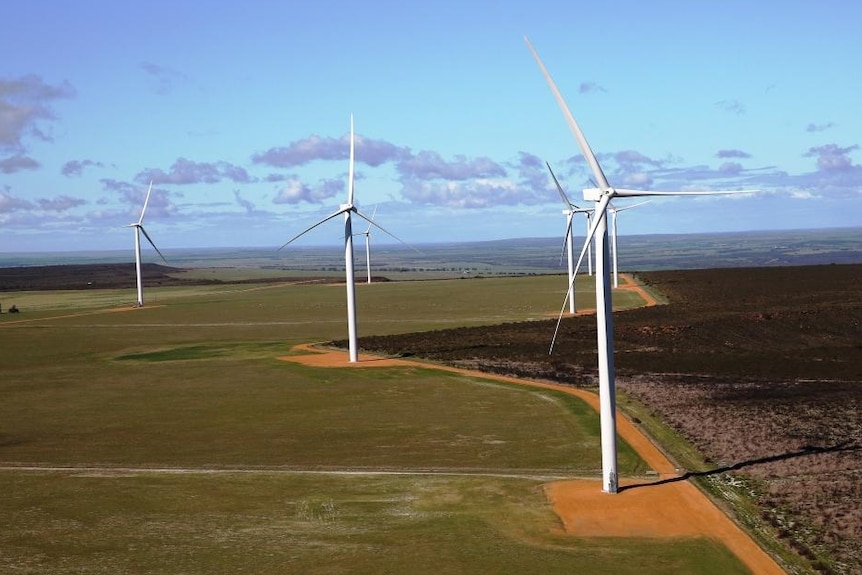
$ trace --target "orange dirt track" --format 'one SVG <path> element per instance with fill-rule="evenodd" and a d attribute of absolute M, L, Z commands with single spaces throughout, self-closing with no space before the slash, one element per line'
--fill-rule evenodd
<path fill-rule="evenodd" d="M 545 492 L 568 534 L 582 538 L 603 537 L 675 538 L 707 537 L 719 541 L 729 549 L 756 575 L 785 575 L 785 571 L 702 492 L 695 485 L 681 478 L 673 463 L 630 421 L 618 412 L 617 417 L 618 432 L 641 456 L 660 478 L 654 483 L 625 481 L 619 494 L 613 495 L 602 493 L 600 480 L 568 480 L 549 483 L 545 487 Z M 598 411 L 598 395 L 586 391 L 560 385 L 519 379 L 413 360 L 391 359 L 372 355 L 360 354 L 358 362 L 350 363 L 346 352 L 338 350 L 318 350 L 307 344 L 292 348 L 296 355 L 285 356 L 280 359 L 315 367 L 364 368 L 401 366 L 423 367 L 459 373 L 473 377 L 515 383 L 527 386 L 554 389 L 577 396 Z"/>

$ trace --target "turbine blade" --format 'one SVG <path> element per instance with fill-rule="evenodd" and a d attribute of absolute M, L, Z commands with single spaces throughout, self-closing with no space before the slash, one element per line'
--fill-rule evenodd
<path fill-rule="evenodd" d="M 625 189 L 615 188 L 614 191 L 616 196 L 623 197 L 661 196 L 686 196 L 709 195 L 730 195 L 754 193 L 760 191 L 758 190 L 713 191 L 711 190 L 697 191 L 662 191 Z"/>
<path fill-rule="evenodd" d="M 413 250 L 418 254 L 422 255 L 422 252 L 404 241 L 395 235 L 384 228 L 380 225 L 364 214 L 357 210 L 354 210 L 354 213 L 361 218 L 365 220 L 370 224 L 369 230 L 371 226 L 375 227 L 379 229 L 394 239 Z"/>
<path fill-rule="evenodd" d="M 142 224 L 149 200 L 152 189 L 153 183 L 151 179 L 145 200 L 138 223 L 138 224 Z"/>
<path fill-rule="evenodd" d="M 650 202 L 650 200 L 646 200 L 634 204 L 621 207 L 610 206 L 609 209 L 616 213 L 634 208 L 639 206 Z"/>
<path fill-rule="evenodd" d="M 350 120 L 350 142 L 349 163 L 348 186 L 348 204 L 353 205 L 354 201 L 354 129 L 353 116 L 351 113 Z"/>
<path fill-rule="evenodd" d="M 280 251 L 288 245 L 303 235 L 322 224 L 339 215 L 348 210 L 346 209 L 340 209 L 302 231 L 294 236 L 275 251 Z"/>
<path fill-rule="evenodd" d="M 378 205 L 375 205 L 375 206 L 370 219 L 373 221 L 376 216 Z M 369 223 L 368 229 L 366 230 L 365 235 L 369 235 L 372 227 L 372 223 Z"/>
<path fill-rule="evenodd" d="M 156 246 L 151 238 L 142 225 L 136 227 L 138 227 L 152 247 L 153 247 L 165 263 L 168 263 L 164 256 Z"/>
<path fill-rule="evenodd" d="M 549 355 L 552 354 L 555 342 L 568 300 L 568 294 L 573 289 L 574 285 L 580 265 L 589 248 L 599 224 L 604 217 L 611 199 L 611 195 L 603 195 L 595 210 L 595 217 L 592 218 L 592 222 L 576 264 L 572 281 L 567 289 L 566 294 L 558 318 L 549 349 Z"/>
<path fill-rule="evenodd" d="M 599 164 L 597 159 L 588 144 L 579 126 L 570 111 L 563 97 L 549 73 L 534 48 L 529 39 L 525 35 L 525 40 L 541 71 L 552 91 L 554 96 L 564 115 L 574 136 L 598 183 L 600 188 L 605 189 L 609 188 L 610 186 Z"/>
<path fill-rule="evenodd" d="M 575 208 L 580 209 L 570 201 L 568 197 L 565 193 L 563 189 L 551 168 L 550 164 L 546 161 L 546 166 L 547 166 L 560 196 L 567 208 L 568 209 Z"/>
<path fill-rule="evenodd" d="M 569 238 L 571 234 L 572 228 L 572 219 L 567 217 L 566 233 L 564 237 L 561 250 L 560 261 L 560 265 L 562 265 L 563 259 L 566 249 Z"/>

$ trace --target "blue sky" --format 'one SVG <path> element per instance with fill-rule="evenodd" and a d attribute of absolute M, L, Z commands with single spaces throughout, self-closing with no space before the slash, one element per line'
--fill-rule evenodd
<path fill-rule="evenodd" d="M 356 125 L 356 203 L 385 227 L 409 243 L 563 236 L 565 219 L 544 163 L 549 161 L 576 204 L 590 176 L 566 124 L 523 39 L 528 35 L 557 83 L 613 185 L 654 189 L 760 189 L 752 196 L 659 199 L 619 216 L 620 234 L 712 232 L 862 226 L 862 116 L 859 105 L 862 4 L 840 0 L 761 2 L 739 1 L 469 1 L 198 1 L 4 0 L 0 15 L 0 252 L 131 248 L 132 231 L 121 227 L 137 219 L 149 180 L 156 182 L 144 225 L 160 248 L 279 245 L 345 201 L 350 114 Z M 340 227 L 333 222 L 302 238 L 305 245 L 338 245 Z"/>

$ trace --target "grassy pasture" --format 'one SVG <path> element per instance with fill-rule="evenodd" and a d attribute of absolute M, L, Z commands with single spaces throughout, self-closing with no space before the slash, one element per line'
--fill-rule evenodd
<path fill-rule="evenodd" d="M 421 368 L 336 369 L 312 368 L 278 360 L 296 343 L 344 337 L 344 286 L 288 285 L 256 289 L 169 288 L 149 299 L 163 305 L 125 312 L 74 315 L 90 311 L 79 293 L 55 295 L 59 319 L 48 319 L 51 310 L 2 316 L 0 386 L 0 499 L 0 571 L 14 573 L 341 573 L 585 572 L 596 573 L 745 573 L 727 551 L 707 541 L 583 541 L 564 536 L 539 487 L 545 478 L 598 475 L 598 417 L 577 400 L 561 395 Z M 384 283 L 358 287 L 360 336 L 529 319 L 557 311 L 565 287 L 559 276 L 525 278 Z M 620 469 L 626 476 L 646 472 L 643 462 L 622 443 Z M 306 475 L 302 471 L 381 471 L 400 471 L 407 475 Z M 592 306 L 586 293 L 578 304 Z M 94 469 L 48 470 L 65 466 Z"/>
<path fill-rule="evenodd" d="M 368 573 L 455 574 L 470 573 L 533 574 L 561 573 L 633 574 L 656 573 L 740 574 L 745 572 L 729 552 L 706 540 L 652 542 L 641 540 L 608 540 L 576 541 L 560 533 L 554 514 L 547 507 L 538 480 L 483 477 L 345 476 L 278 474 L 167 475 L 29 474 L 0 473 L 0 487 L 7 493 L 0 516 L 0 564 L 6 573 L 178 573 L 193 574 Z"/>

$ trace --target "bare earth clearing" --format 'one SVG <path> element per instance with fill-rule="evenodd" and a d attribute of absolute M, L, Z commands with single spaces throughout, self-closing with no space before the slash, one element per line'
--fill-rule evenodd
<path fill-rule="evenodd" d="M 721 481 L 747 491 L 759 505 L 759 528 L 772 532 L 821 573 L 862 573 L 862 300 L 862 265 L 832 265 L 803 267 L 645 272 L 638 279 L 668 298 L 669 304 L 614 313 L 618 390 L 638 400 L 696 446 L 707 458 L 707 465 L 689 464 L 687 471 L 699 474 L 722 490 Z M 554 320 L 359 339 L 365 351 L 405 357 L 415 356 L 462 367 L 594 388 L 596 377 L 595 318 L 581 315 L 563 320 L 554 355 L 547 356 Z"/>

